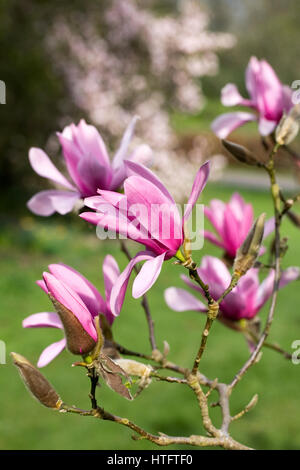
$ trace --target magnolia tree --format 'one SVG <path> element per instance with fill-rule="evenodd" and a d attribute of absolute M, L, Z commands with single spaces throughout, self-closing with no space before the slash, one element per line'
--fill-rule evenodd
<path fill-rule="evenodd" d="M 49 52 L 54 62 L 65 78 L 71 94 L 77 106 L 84 111 L 91 121 L 100 126 L 107 138 L 116 140 L 133 115 L 138 114 L 141 118 L 137 139 L 148 142 L 157 155 L 155 164 L 163 180 L 178 198 L 184 195 L 177 188 L 176 180 L 182 159 L 178 139 L 170 123 L 169 116 L 170 109 L 177 109 L 190 113 L 199 112 L 204 102 L 200 84 L 201 76 L 217 74 L 218 68 L 218 51 L 230 48 L 236 43 L 234 37 L 227 33 L 213 33 L 208 30 L 209 17 L 206 11 L 196 0 L 171 1 L 171 10 L 166 14 L 159 13 L 154 9 L 158 1 L 113 0 L 108 2 L 94 3 L 81 15 L 70 18 L 61 17 L 57 19 L 47 35 L 47 44 Z M 190 151 L 191 161 L 199 167 L 205 151 L 205 142 L 196 139 Z M 212 160 L 215 176 L 224 164 L 224 158 L 216 156 Z M 185 177 L 188 184 L 192 184 L 191 171 L 186 170 Z"/>
<path fill-rule="evenodd" d="M 275 167 L 276 153 L 281 146 L 286 149 L 299 130 L 299 105 L 293 105 L 291 91 L 283 86 L 268 63 L 252 58 L 246 70 L 246 85 L 251 98 L 243 99 L 232 83 L 222 90 L 222 102 L 227 105 L 241 104 L 252 108 L 253 113 L 231 113 L 217 118 L 213 125 L 214 131 L 224 139 L 237 126 L 254 119 L 259 122 L 259 130 L 264 139 L 268 157 L 265 162 L 260 161 L 247 149 L 227 140 L 223 141 L 225 146 L 240 162 L 256 166 L 269 177 L 274 216 L 266 222 L 264 212 L 254 221 L 252 206 L 235 192 L 228 203 L 214 199 L 203 211 L 215 231 L 205 231 L 197 216 L 202 206 L 196 204 L 209 179 L 210 162 L 205 162 L 196 173 L 188 200 L 183 209 L 176 202 L 159 178 L 143 164 L 148 159 L 149 147 L 145 144 L 130 148 L 136 117 L 131 121 L 112 160 L 108 156 L 105 144 L 96 128 L 82 120 L 78 125 L 72 124 L 58 134 L 67 171 L 66 177 L 56 168 L 43 150 L 33 147 L 29 154 L 31 166 L 40 176 L 50 179 L 58 188 L 37 193 L 28 203 L 29 209 L 36 214 L 49 216 L 55 212 L 62 214 L 72 211 L 88 224 L 96 225 L 98 238 L 114 238 L 129 262 L 121 274 L 117 262 L 111 254 L 106 256 L 103 263 L 104 293 L 100 292 L 91 282 L 73 268 L 63 264 L 52 264 L 37 283 L 49 298 L 55 311 L 32 314 L 23 321 L 24 328 L 49 327 L 59 328 L 63 333 L 63 339 L 46 347 L 39 359 L 37 368 L 21 355 L 12 352 L 13 360 L 29 390 L 44 405 L 55 410 L 114 422 L 135 432 L 136 439 L 145 439 L 160 446 L 175 444 L 199 446 L 218 446 L 228 449 L 248 449 L 245 443 L 240 443 L 231 437 L 230 426 L 232 422 L 243 417 L 256 404 L 257 394 L 252 398 L 247 406 L 235 415 L 230 414 L 233 390 L 258 360 L 263 347 L 269 347 L 291 359 L 291 355 L 267 340 L 273 320 L 279 290 L 299 277 L 299 267 L 281 268 L 286 248 L 281 228 L 282 219 L 287 215 L 299 225 L 299 221 L 291 208 L 300 196 L 286 198 L 278 185 Z M 195 395 L 195 406 L 199 406 L 206 435 L 175 436 L 151 433 L 128 418 L 116 416 L 106 403 L 98 403 L 96 393 L 98 385 L 104 382 L 115 392 L 130 401 L 151 385 L 152 378 L 158 380 L 163 388 L 165 382 L 183 385 Z M 162 350 L 158 347 L 152 315 L 146 292 L 158 282 L 163 264 L 173 258 L 173 269 L 181 272 L 183 288 L 167 287 L 161 306 L 178 311 L 193 310 L 205 316 L 205 323 L 189 365 L 172 363 L 169 344 L 165 342 Z M 245 336 L 249 349 L 249 357 L 227 384 L 206 376 L 201 371 L 201 359 L 209 353 L 209 338 L 216 320 Z M 92 408 L 85 410 L 66 404 L 38 368 L 44 367 L 65 348 L 79 357 L 73 365 L 85 370 L 90 384 L 89 393 Z M 126 293 L 141 301 L 150 338 L 151 353 L 133 351 L 114 336 L 114 322 L 121 312 L 130 277 L 134 277 L 132 291 Z M 204 238 L 220 248 L 220 257 L 203 256 L 199 267 L 194 261 L 197 251 L 202 248 Z M 210 394 L 214 389 L 218 394 L 217 404 L 222 412 L 222 424 L 218 427 L 210 417 Z M 269 263 L 265 264 L 260 257 L 266 250 L 264 239 L 271 234 L 274 239 L 269 255 Z M 266 324 L 262 326 L 259 317 L 260 308 L 271 298 Z M 132 240 L 143 249 L 132 258 L 127 246 L 127 239 Z M 265 277 L 261 282 L 260 270 Z"/>

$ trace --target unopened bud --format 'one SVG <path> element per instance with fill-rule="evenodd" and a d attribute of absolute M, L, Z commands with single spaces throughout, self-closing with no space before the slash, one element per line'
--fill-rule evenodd
<path fill-rule="evenodd" d="M 143 364 L 143 363 L 133 360 L 120 358 L 115 361 L 126 373 L 126 374 L 130 376 L 131 375 L 141 377 L 149 377 L 151 373 L 153 370 L 152 366 Z"/>
<path fill-rule="evenodd" d="M 47 407 L 51 408 L 58 409 L 62 403 L 62 401 L 57 393 L 52 386 L 40 371 L 33 366 L 26 358 L 16 353 L 12 352 L 11 355 L 12 359 L 18 370 L 23 381 L 28 389 L 35 398 L 42 404 Z"/>
<path fill-rule="evenodd" d="M 259 254 L 260 249 L 264 233 L 265 213 L 262 213 L 257 219 L 254 223 L 247 236 L 245 240 L 240 247 L 237 252 L 234 263 L 233 269 L 235 274 L 241 276 L 245 274 L 251 268 L 252 268 Z"/>
<path fill-rule="evenodd" d="M 300 121 L 300 105 L 298 104 L 292 108 L 288 114 L 283 116 L 279 124 L 276 129 L 275 135 L 276 141 L 279 145 L 287 145 L 291 143 L 297 135 L 299 131 Z"/>
<path fill-rule="evenodd" d="M 243 163 L 245 163 L 249 165 L 261 166 L 261 164 L 256 158 L 253 153 L 243 146 L 226 140 L 222 140 L 222 142 L 224 146 L 231 154 L 234 157 L 239 161 Z"/>
<path fill-rule="evenodd" d="M 56 311 L 60 318 L 64 327 L 65 334 L 67 343 L 67 347 L 70 352 L 76 355 L 86 355 L 92 351 L 95 347 L 96 343 L 92 337 L 88 334 L 74 314 L 68 309 L 54 298 L 50 293 L 49 296 L 54 306 Z"/>

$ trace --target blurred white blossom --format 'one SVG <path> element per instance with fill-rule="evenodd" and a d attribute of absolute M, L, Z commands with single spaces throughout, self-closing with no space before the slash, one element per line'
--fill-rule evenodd
<path fill-rule="evenodd" d="M 134 114 L 138 114 L 141 118 L 136 131 L 139 139 L 154 148 L 156 167 L 168 169 L 170 165 L 175 168 L 175 160 L 185 158 L 174 153 L 178 146 L 178 141 L 169 121 L 169 110 L 176 109 L 192 113 L 200 110 L 204 103 L 199 77 L 216 74 L 218 70 L 218 59 L 216 51 L 233 47 L 235 40 L 231 34 L 208 32 L 209 18 L 207 12 L 197 0 L 182 0 L 175 2 L 171 14 L 157 15 L 154 6 L 155 0 L 140 1 L 136 0 L 113 0 L 101 4 L 95 2 L 82 14 L 78 14 L 73 18 L 59 17 L 51 27 L 47 39 L 49 52 L 66 80 L 75 103 L 101 131 L 110 139 L 118 138 Z M 170 186 L 178 184 L 168 178 Z"/>

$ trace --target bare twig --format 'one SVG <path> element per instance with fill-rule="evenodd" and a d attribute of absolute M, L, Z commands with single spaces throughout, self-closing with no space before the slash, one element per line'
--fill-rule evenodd
<path fill-rule="evenodd" d="M 265 166 L 269 176 L 271 185 L 271 192 L 274 206 L 275 224 L 275 275 L 273 291 L 270 309 L 264 329 L 253 353 L 236 375 L 229 386 L 229 390 L 231 391 L 241 379 L 252 365 L 256 362 L 258 355 L 268 336 L 272 322 L 273 321 L 281 273 L 280 272 L 281 257 L 280 256 L 280 226 L 281 222 L 280 209 L 280 191 L 276 180 L 276 176 L 274 168 L 274 156 L 278 148 L 276 144 L 270 156 L 269 164 Z"/>
<path fill-rule="evenodd" d="M 123 418 L 112 414 L 99 407 L 88 411 L 79 409 L 75 407 L 71 407 L 65 404 L 62 404 L 59 410 L 61 412 L 78 414 L 82 416 L 88 416 L 100 419 L 114 422 L 129 428 L 138 434 L 140 437 L 134 439 L 145 439 L 160 446 L 165 446 L 177 444 L 182 445 L 188 445 L 200 447 L 217 446 L 223 447 L 224 449 L 235 450 L 252 450 L 248 447 L 247 447 L 228 436 L 221 434 L 217 437 L 208 437 L 196 435 L 192 435 L 188 437 L 169 436 L 162 433 L 158 435 L 154 435 L 146 431 L 142 428 L 126 418 Z"/>

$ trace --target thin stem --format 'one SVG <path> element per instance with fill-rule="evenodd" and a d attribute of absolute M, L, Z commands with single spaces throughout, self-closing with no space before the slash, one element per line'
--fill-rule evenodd
<path fill-rule="evenodd" d="M 263 332 L 253 352 L 250 357 L 236 375 L 229 386 L 230 393 L 252 365 L 255 363 L 259 353 L 265 342 L 270 330 L 274 316 L 278 292 L 281 273 L 280 270 L 281 259 L 280 254 L 280 226 L 281 222 L 280 209 L 280 191 L 276 179 L 276 175 L 274 167 L 274 156 L 278 148 L 278 144 L 276 144 L 271 152 L 269 163 L 265 167 L 270 179 L 272 196 L 274 208 L 275 222 L 275 275 L 273 291 L 270 309 Z"/>
<path fill-rule="evenodd" d="M 148 432 L 130 420 L 112 414 L 99 407 L 88 411 L 79 409 L 75 407 L 71 407 L 63 403 L 60 408 L 59 412 L 74 413 L 83 416 L 88 416 L 117 423 L 126 427 L 127 427 L 137 433 L 141 437 L 136 439 L 145 439 L 160 446 L 165 446 L 177 444 L 182 445 L 188 445 L 200 447 L 217 446 L 223 447 L 224 449 L 235 450 L 251 450 L 251 449 L 236 441 L 230 437 L 221 433 L 219 437 L 209 437 L 196 435 L 192 435 L 188 437 L 169 436 L 162 433 L 158 435 L 154 435 Z"/>
<path fill-rule="evenodd" d="M 96 390 L 96 388 L 99 378 L 96 374 L 96 372 L 94 368 L 90 368 L 88 376 L 89 375 L 91 383 L 91 388 L 89 396 L 91 400 L 92 409 L 97 409 Z"/>
<path fill-rule="evenodd" d="M 212 304 L 214 303 L 214 299 L 211 296 L 209 290 L 209 286 L 204 283 L 200 277 L 196 269 L 189 269 L 189 274 L 191 279 L 198 283 L 202 289 L 206 298 L 208 302 L 208 304 Z"/>

